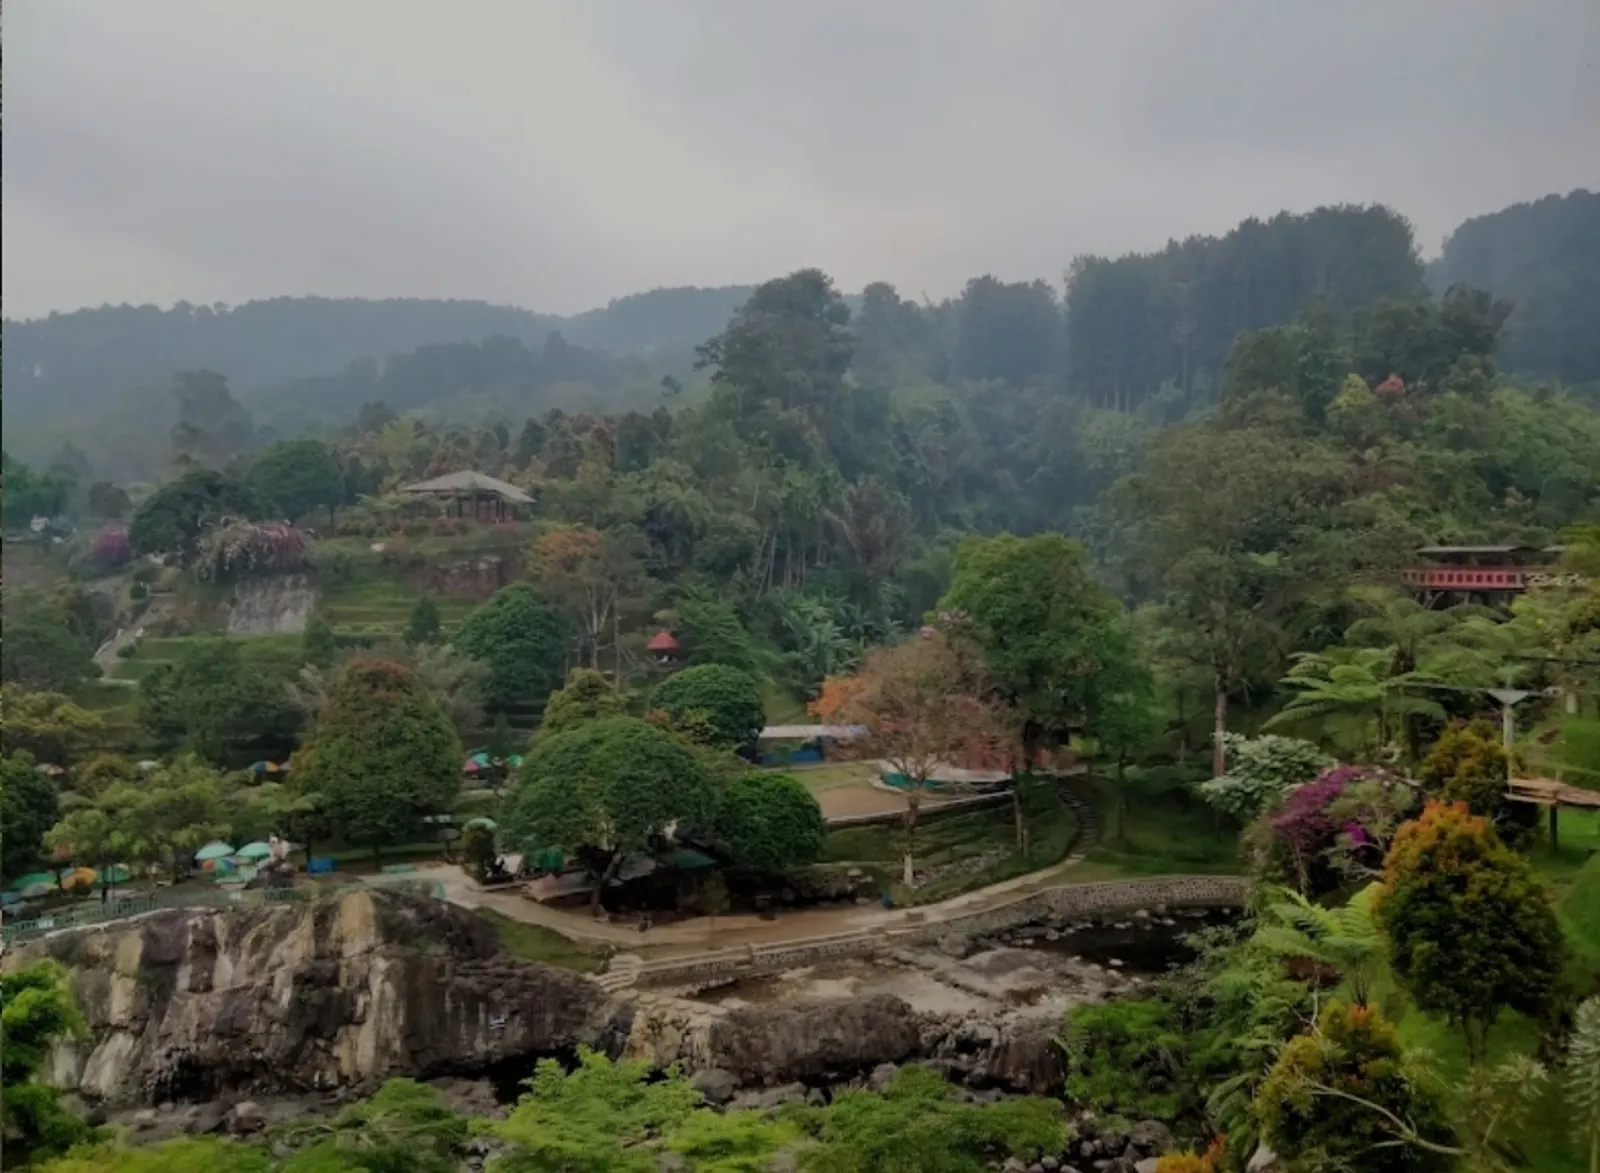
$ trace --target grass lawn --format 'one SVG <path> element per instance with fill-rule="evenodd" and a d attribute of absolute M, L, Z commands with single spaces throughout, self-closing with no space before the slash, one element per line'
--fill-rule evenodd
<path fill-rule="evenodd" d="M 837 762 L 812 765 L 773 767 L 770 772 L 788 774 L 802 783 L 815 795 L 830 789 L 872 778 L 874 771 L 870 764 L 853 762 Z"/>
<path fill-rule="evenodd" d="M 420 591 L 398 577 L 387 577 L 374 572 L 368 572 L 328 588 L 323 594 L 320 611 L 337 633 L 351 635 L 400 635 L 408 625 L 412 609 L 421 595 Z M 435 596 L 443 628 L 448 632 L 453 631 L 477 603 L 472 600 Z"/>
<path fill-rule="evenodd" d="M 224 638 L 245 648 L 275 649 L 293 651 L 298 649 L 302 640 L 302 636 L 290 634 L 221 636 L 218 632 L 189 636 L 167 637 L 148 637 L 139 641 L 132 656 L 118 661 L 111 674 L 115 679 L 138 681 L 161 665 L 175 662 L 188 648 L 201 641 Z"/>
<path fill-rule="evenodd" d="M 1129 772 L 1125 820 L 1119 812 L 1115 784 L 1110 778 L 1093 780 L 1101 826 L 1099 842 L 1067 877 L 1070 882 L 1091 882 L 1168 874 L 1234 874 L 1240 871 L 1238 831 L 1181 786 L 1146 781 Z"/>
<path fill-rule="evenodd" d="M 492 909 L 476 909 L 477 914 L 493 926 L 502 948 L 508 953 L 520 959 L 559 967 L 581 973 L 596 973 L 604 967 L 605 959 L 601 953 L 588 950 L 551 929 L 514 920 Z"/>
<path fill-rule="evenodd" d="M 1076 819 L 1050 788 L 1039 787 L 1034 793 L 1029 814 L 1031 840 L 1027 854 L 1017 852 L 1014 814 L 1010 805 L 948 815 L 924 814 L 916 835 L 915 856 L 919 870 L 935 868 L 977 856 L 998 847 L 1005 850 L 1005 856 L 986 870 L 948 877 L 916 889 L 894 885 L 893 896 L 900 907 L 932 903 L 1059 862 L 1067 853 L 1076 834 Z M 905 839 L 903 826 L 899 822 L 831 830 L 824 843 L 823 863 L 855 865 L 888 877 L 899 875 Z"/>

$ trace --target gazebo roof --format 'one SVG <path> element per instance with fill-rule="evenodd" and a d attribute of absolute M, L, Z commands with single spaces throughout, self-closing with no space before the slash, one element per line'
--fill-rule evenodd
<path fill-rule="evenodd" d="M 648 641 L 647 650 L 654 652 L 676 651 L 679 647 L 678 641 L 669 631 L 661 630 Z"/>
<path fill-rule="evenodd" d="M 463 470 L 401 487 L 398 492 L 413 495 L 458 496 L 479 494 L 499 497 L 506 502 L 514 504 L 533 504 L 533 499 L 523 489 L 500 479 L 470 470 Z"/>

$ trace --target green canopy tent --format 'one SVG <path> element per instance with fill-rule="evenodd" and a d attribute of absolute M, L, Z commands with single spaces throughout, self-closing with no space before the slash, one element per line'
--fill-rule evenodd
<path fill-rule="evenodd" d="M 235 854 L 236 858 L 248 860 L 261 860 L 270 857 L 272 853 L 272 849 L 269 844 L 259 841 L 255 841 L 240 848 Z"/>
<path fill-rule="evenodd" d="M 20 891 L 37 886 L 42 886 L 48 890 L 52 890 L 58 887 L 58 878 L 52 873 L 37 872 L 24 875 L 12 882 L 11 888 Z"/>
<path fill-rule="evenodd" d="M 230 845 L 221 841 L 213 841 L 200 848 L 195 854 L 195 859 L 201 862 L 223 859 L 234 855 L 236 850 Z"/>

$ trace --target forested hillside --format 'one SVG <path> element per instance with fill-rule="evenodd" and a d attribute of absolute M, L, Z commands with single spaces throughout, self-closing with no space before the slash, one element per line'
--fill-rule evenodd
<path fill-rule="evenodd" d="M 260 441 L 334 426 L 374 400 L 436 423 L 513 421 L 554 408 L 591 412 L 649 406 L 706 382 L 694 373 L 694 349 L 717 333 L 752 292 L 747 286 L 650 290 L 565 319 L 480 302 L 282 298 L 235 307 L 103 307 L 5 325 L 4 374 L 7 451 L 44 466 L 70 442 L 102 476 L 152 480 L 165 467 L 164 437 L 177 420 L 168 386 L 180 371 L 217 371 L 255 415 Z M 942 396 L 993 381 L 1018 389 L 1051 390 L 1043 409 L 1056 411 L 1063 399 L 1161 421 L 1178 420 L 1215 404 L 1223 365 L 1238 331 L 1284 324 L 1309 310 L 1326 318 L 1326 329 L 1346 335 L 1386 299 L 1413 299 L 1424 290 L 1424 268 L 1408 222 L 1390 208 L 1340 207 L 1247 220 L 1223 237 L 1192 237 L 1153 253 L 1078 257 L 1066 268 L 1064 285 L 976 276 L 959 295 L 935 304 L 906 300 L 881 281 L 845 299 L 854 313 L 853 381 L 864 387 Z M 1506 372 L 1582 385 L 1600 377 L 1592 322 L 1600 271 L 1600 196 L 1580 191 L 1467 221 L 1426 274 L 1439 297 L 1454 283 L 1486 290 L 1507 320 L 1496 359 Z"/>
<path fill-rule="evenodd" d="M 1600 279 L 1600 193 L 1579 189 L 1565 196 L 1552 195 L 1468 220 L 1446 241 L 1441 257 L 1429 267 L 1429 281 L 1438 293 L 1458 282 L 1489 290 L 1514 304 L 1500 352 L 1507 369 L 1533 373 L 1579 385 L 1600 382 Z"/>

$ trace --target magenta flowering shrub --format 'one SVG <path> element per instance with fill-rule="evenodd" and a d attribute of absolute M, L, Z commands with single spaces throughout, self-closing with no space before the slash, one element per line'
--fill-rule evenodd
<path fill-rule="evenodd" d="M 201 539 L 199 555 L 194 565 L 194 575 L 203 580 L 230 581 L 247 577 L 303 570 L 309 565 L 312 542 L 307 533 L 288 524 L 235 521 L 210 531 Z"/>
<path fill-rule="evenodd" d="M 1326 771 L 1314 780 L 1304 784 L 1289 793 L 1280 811 L 1270 817 L 1274 832 L 1290 850 L 1303 855 L 1313 855 L 1333 846 L 1338 835 L 1353 825 L 1359 832 L 1360 823 L 1350 818 L 1336 818 L 1329 810 L 1345 793 L 1351 784 L 1366 778 L 1366 773 L 1357 766 L 1338 766 Z"/>
<path fill-rule="evenodd" d="M 101 572 L 108 572 L 119 568 L 131 561 L 133 554 L 126 525 L 108 524 L 95 532 L 90 539 L 87 552 L 89 562 L 94 569 Z"/>

